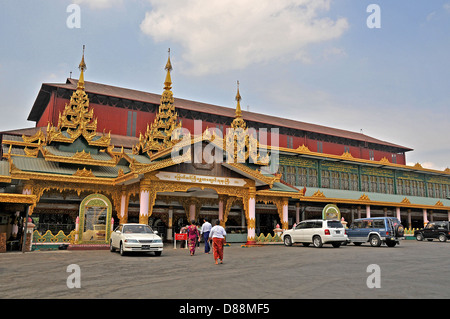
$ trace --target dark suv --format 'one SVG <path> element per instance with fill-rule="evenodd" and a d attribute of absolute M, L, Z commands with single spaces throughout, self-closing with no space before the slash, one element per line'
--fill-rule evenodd
<path fill-rule="evenodd" d="M 393 247 L 397 244 L 399 244 L 399 239 L 404 237 L 404 229 L 399 220 L 393 217 L 375 217 L 373 218 L 363 218 L 354 220 L 351 226 L 347 231 L 349 241 L 358 246 L 365 242 L 369 242 L 372 247 L 379 247 L 383 242 L 389 247 Z"/>
<path fill-rule="evenodd" d="M 439 221 L 433 222 L 428 223 L 426 227 L 415 231 L 414 235 L 418 241 L 422 241 L 425 239 L 432 241 L 433 239 L 437 239 L 442 242 L 444 242 L 450 239 L 449 221 Z"/>

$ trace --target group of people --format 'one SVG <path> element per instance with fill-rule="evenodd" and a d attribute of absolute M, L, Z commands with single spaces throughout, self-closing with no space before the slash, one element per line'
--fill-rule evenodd
<path fill-rule="evenodd" d="M 223 263 L 223 248 L 225 243 L 226 237 L 226 232 L 224 228 L 220 225 L 220 221 L 218 219 L 214 228 L 207 219 L 204 219 L 200 231 L 197 227 L 194 220 L 192 220 L 186 230 L 187 235 L 188 239 L 188 245 L 191 256 L 194 256 L 197 245 L 202 237 L 203 237 L 205 244 L 205 248 L 204 253 L 209 254 L 212 246 L 213 253 L 215 264 Z"/>

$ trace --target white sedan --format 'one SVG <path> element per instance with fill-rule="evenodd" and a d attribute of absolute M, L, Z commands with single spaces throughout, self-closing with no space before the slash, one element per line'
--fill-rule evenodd
<path fill-rule="evenodd" d="M 117 249 L 119 249 L 120 254 L 123 255 L 127 252 L 154 252 L 156 256 L 160 256 L 163 250 L 163 243 L 161 237 L 158 236 L 156 231 L 153 231 L 148 225 L 142 224 L 136 224 L 130 223 L 128 224 L 121 224 L 112 232 L 110 240 L 110 251 L 113 252 Z"/>

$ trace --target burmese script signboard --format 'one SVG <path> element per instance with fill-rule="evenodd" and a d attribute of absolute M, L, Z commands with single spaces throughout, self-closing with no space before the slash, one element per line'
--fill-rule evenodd
<path fill-rule="evenodd" d="M 193 174 L 180 173 L 168 172 L 160 172 L 156 175 L 160 180 L 181 182 L 194 183 L 215 185 L 232 186 L 236 186 L 240 187 L 244 186 L 246 183 L 245 179 L 224 177 L 209 176 Z"/>

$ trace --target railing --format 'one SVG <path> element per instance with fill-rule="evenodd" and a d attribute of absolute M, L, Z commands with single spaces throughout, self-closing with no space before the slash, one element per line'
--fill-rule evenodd
<path fill-rule="evenodd" d="M 40 231 L 35 230 L 33 233 L 33 243 L 74 243 L 75 239 L 75 235 L 76 231 L 72 230 L 67 236 L 61 229 L 55 236 L 50 230 L 48 230 L 42 235 L 38 232 Z"/>
<path fill-rule="evenodd" d="M 262 232 L 256 239 L 257 242 L 262 243 L 273 243 L 282 242 L 282 241 L 281 237 L 277 234 L 273 236 L 269 233 L 270 234 L 264 235 Z"/>

